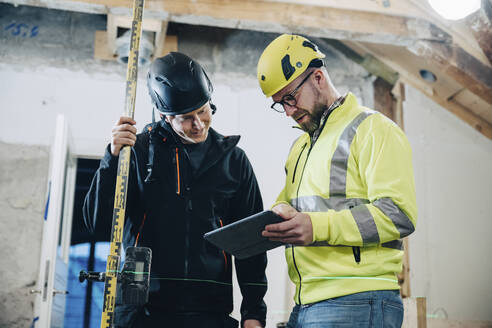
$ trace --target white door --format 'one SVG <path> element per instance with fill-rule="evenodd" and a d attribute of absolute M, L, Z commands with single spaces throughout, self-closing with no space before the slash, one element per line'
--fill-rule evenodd
<path fill-rule="evenodd" d="M 71 237 L 73 203 L 75 190 L 76 162 L 70 151 L 70 138 L 68 126 L 63 115 L 58 115 L 57 119 L 55 136 L 51 152 L 48 190 L 46 211 L 44 219 L 42 249 L 41 248 L 40 270 L 36 292 L 35 317 L 39 319 L 35 322 L 35 327 L 63 327 L 66 293 L 70 241 Z"/>

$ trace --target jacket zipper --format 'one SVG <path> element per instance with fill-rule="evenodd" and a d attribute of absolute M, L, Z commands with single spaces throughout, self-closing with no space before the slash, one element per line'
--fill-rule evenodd
<path fill-rule="evenodd" d="M 302 180 L 303 174 L 311 151 L 318 138 L 319 135 L 315 137 L 317 138 L 311 139 L 311 144 L 306 157 L 306 160 L 303 167 L 301 175 L 296 194 L 297 199 L 299 195 L 299 191 Z M 301 294 L 302 280 L 299 269 L 298 268 L 295 261 L 294 250 L 295 246 L 292 246 L 292 254 L 294 266 L 298 274 L 299 278 L 299 288 L 298 303 L 301 304 Z M 320 131 L 320 135 L 327 121 L 329 116 L 333 111 L 336 107 L 332 109 L 331 109 L 323 122 L 321 127 L 319 127 Z M 307 143 L 303 146 L 303 147 L 301 154 L 298 159 L 295 167 L 294 174 L 292 182 L 294 185 L 295 170 L 296 172 L 298 162 Z"/>
<path fill-rule="evenodd" d="M 181 190 L 180 189 L 180 173 L 179 158 L 179 154 L 177 146 L 175 149 L 175 154 L 176 170 L 176 174 L 177 178 L 176 183 L 176 194 L 178 194 L 179 195 Z"/>
<path fill-rule="evenodd" d="M 142 234 L 143 229 L 146 219 L 146 213 L 144 213 L 143 218 L 143 219 L 139 228 L 134 245 L 134 247 L 137 247 L 140 235 Z"/>
<path fill-rule="evenodd" d="M 187 208 L 186 223 L 185 252 L 184 275 L 186 279 L 188 276 L 188 269 L 189 265 L 188 261 L 189 253 L 189 248 L 190 241 L 189 243 L 190 229 L 190 218 L 192 210 L 192 201 L 189 197 L 191 196 L 187 195 Z"/>
<path fill-rule="evenodd" d="M 227 257 L 227 256 L 224 250 L 222 250 L 222 255 L 223 253 L 225 263 L 224 266 L 226 273 L 227 271 L 228 264 Z M 219 217 L 220 226 L 223 227 L 223 223 L 221 219 Z"/>
<path fill-rule="evenodd" d="M 188 257 L 189 257 L 189 248 L 190 240 L 189 242 L 190 228 L 190 214 L 192 210 L 192 201 L 190 198 L 190 188 L 186 188 L 187 192 L 185 196 L 186 212 L 186 219 L 185 217 L 186 222 L 185 245 L 184 270 L 184 277 L 186 278 L 188 277 L 189 265 Z M 179 148 L 175 146 L 175 156 L 173 159 L 176 165 L 176 194 L 181 196 L 181 178 L 180 173 L 179 152 Z"/>
<path fill-rule="evenodd" d="M 294 248 L 296 247 L 292 245 L 292 254 L 294 266 L 299 277 L 299 286 L 298 303 L 301 304 L 301 297 L 302 279 L 301 275 L 296 263 L 295 259 L 295 255 Z M 308 151 L 302 170 L 298 186 L 296 193 L 296 197 L 300 196 L 299 195 L 299 191 L 302 180 L 303 174 L 311 151 L 314 145 L 315 144 L 311 144 Z M 304 151 L 304 148 L 307 144 L 307 142 L 303 148 Z M 297 160 L 299 161 L 300 156 Z M 297 163 L 296 166 L 297 168 Z"/>
<path fill-rule="evenodd" d="M 296 163 L 293 174 L 292 180 L 292 184 L 294 184 L 295 180 L 296 171 L 298 166 L 299 161 L 305 148 L 307 144 L 308 143 L 305 143 L 302 148 L 299 156 L 296 162 Z"/>

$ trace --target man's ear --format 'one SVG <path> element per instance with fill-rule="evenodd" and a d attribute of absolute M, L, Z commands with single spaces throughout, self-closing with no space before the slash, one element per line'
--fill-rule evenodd
<path fill-rule="evenodd" d="M 313 73 L 314 77 L 314 78 L 317 84 L 319 85 L 324 80 L 324 76 L 322 71 L 318 69 L 316 71 L 315 69 L 314 75 Z"/>
<path fill-rule="evenodd" d="M 168 115 L 162 115 L 161 113 L 161 119 L 163 118 L 165 121 L 166 122 L 169 124 L 171 124 L 171 123 L 170 119 Z"/>
<path fill-rule="evenodd" d="M 326 77 L 321 69 L 316 69 L 314 72 L 314 82 L 316 86 L 319 90 L 321 90 L 325 87 L 326 83 Z"/>

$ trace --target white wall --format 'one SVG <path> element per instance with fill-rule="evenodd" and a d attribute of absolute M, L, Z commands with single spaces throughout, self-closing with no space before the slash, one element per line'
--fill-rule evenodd
<path fill-rule="evenodd" d="M 492 320 L 492 257 L 490 253 L 492 248 L 492 140 L 488 139 L 452 114 L 433 102 L 417 90 L 407 86 L 406 100 L 404 104 L 405 129 L 413 149 L 418 208 L 419 214 L 416 232 L 410 237 L 410 260 L 412 296 L 426 296 L 428 313 L 432 316 L 443 317 L 447 315 L 450 319 L 465 320 Z"/>
<path fill-rule="evenodd" d="M 124 103 L 125 81 L 120 74 L 88 74 L 82 71 L 72 70 L 42 66 L 37 69 L 27 68 L 17 65 L 0 63 L 0 76 L 1 108 L 5 118 L 0 121 L 0 140 L 10 143 L 37 145 L 50 145 L 54 137 L 55 121 L 57 113 L 62 113 L 67 117 L 74 143 L 74 153 L 83 155 L 102 156 L 105 146 L 110 140 L 111 127 L 124 110 Z M 138 122 L 138 128 L 141 129 L 151 118 L 150 104 L 144 82 L 139 84 L 137 91 L 137 98 L 135 118 Z"/>
<path fill-rule="evenodd" d="M 35 289 L 39 270 L 41 237 L 43 229 L 43 219 L 46 203 L 46 190 L 48 177 L 49 157 L 49 147 L 37 146 L 26 146 L 7 144 L 0 142 L 0 327 L 17 328 L 30 327 L 33 319 L 33 307 L 35 296 L 29 293 L 31 289 Z"/>

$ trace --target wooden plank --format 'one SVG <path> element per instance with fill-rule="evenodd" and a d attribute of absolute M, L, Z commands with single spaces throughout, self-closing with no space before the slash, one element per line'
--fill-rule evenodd
<path fill-rule="evenodd" d="M 474 113 L 454 99 L 446 100 L 441 99 L 437 97 L 431 97 L 434 101 L 451 112 L 474 128 L 476 130 L 492 140 L 492 124 L 490 123 L 482 117 Z"/>
<path fill-rule="evenodd" d="M 414 328 L 418 325 L 416 325 L 417 319 L 417 307 L 415 298 L 404 298 L 403 301 L 404 311 L 404 315 L 403 319 L 402 328 Z"/>
<path fill-rule="evenodd" d="M 404 254 L 403 259 L 402 272 L 398 274 L 398 279 L 400 287 L 400 294 L 402 298 L 407 298 L 411 296 L 410 283 L 410 277 L 409 254 L 408 239 L 404 237 L 403 243 L 404 241 Z"/>
<path fill-rule="evenodd" d="M 94 56 L 95 58 L 103 60 L 116 60 L 117 56 L 110 50 L 108 44 L 107 31 L 96 31 L 95 35 Z M 177 36 L 173 35 L 166 35 L 165 42 L 162 46 L 160 52 L 156 52 L 156 49 L 154 52 L 153 58 L 163 56 L 172 51 L 177 51 L 178 47 Z"/>
<path fill-rule="evenodd" d="M 185 17 L 189 15 L 208 26 L 207 20 L 199 19 L 201 17 L 213 17 L 215 24 L 225 23 L 231 27 L 283 33 L 299 33 L 317 37 L 340 39 L 363 40 L 369 42 L 395 44 L 412 44 L 415 40 L 428 39 L 444 42 L 450 41 L 450 36 L 443 31 L 430 28 L 431 24 L 426 21 L 416 18 L 401 17 L 361 11 L 300 4 L 276 3 L 260 1 L 226 0 L 171 0 L 167 1 L 155 1 L 149 2 L 149 9 L 152 10 L 168 12 L 172 14 L 172 20 L 196 24 Z"/>
<path fill-rule="evenodd" d="M 318 37 L 337 39 L 341 39 L 408 46 L 419 40 L 432 40 L 442 42 L 449 42 L 451 38 L 447 33 L 435 27 L 429 22 L 419 18 L 395 16 L 380 13 L 291 3 L 261 1 L 227 0 L 168 0 L 164 1 L 146 1 L 146 17 L 188 24 L 213 26 L 283 33 L 296 33 Z M 121 12 L 129 11 L 132 1 L 124 0 L 55 0 L 51 1 L 31 0 L 3 0 L 12 3 L 61 9 L 104 13 L 113 12 L 116 8 Z"/>
<path fill-rule="evenodd" d="M 160 57 L 164 55 L 164 50 L 166 39 L 167 30 L 168 26 L 168 22 L 166 21 L 161 21 L 161 25 L 159 31 L 156 32 L 155 39 L 154 57 Z"/>
<path fill-rule="evenodd" d="M 396 101 L 394 105 L 393 115 L 395 123 L 404 131 L 403 107 L 403 103 L 405 100 L 405 87 L 403 82 L 400 79 L 393 87 L 391 92 L 394 97 Z M 408 237 L 403 239 L 405 253 L 403 263 L 404 266 L 403 271 L 406 278 L 405 286 L 406 290 L 404 291 L 406 296 L 410 296 L 409 273 L 409 256 Z"/>
<path fill-rule="evenodd" d="M 117 53 L 116 52 L 116 44 L 117 32 L 118 26 L 116 22 L 116 16 L 108 13 L 107 17 L 106 36 L 107 37 L 106 48 L 113 54 Z"/>
<path fill-rule="evenodd" d="M 169 38 L 170 46 L 166 48 L 165 44 L 168 22 L 152 18 L 145 18 L 142 22 L 142 30 L 148 32 L 155 32 L 154 45 L 154 56 L 160 57 L 171 51 L 177 51 L 177 40 L 176 36 L 172 36 Z M 107 37 L 107 44 L 103 46 L 98 42 L 97 47 L 99 47 L 96 58 L 100 58 L 109 59 L 109 55 L 105 53 L 108 49 L 114 53 L 116 49 L 115 45 L 117 36 L 118 28 L 131 29 L 132 20 L 130 16 L 122 15 L 117 15 L 112 13 L 108 13 L 107 18 L 107 29 L 106 33 Z"/>
<path fill-rule="evenodd" d="M 335 8 L 351 10 L 358 10 L 381 13 L 400 16 L 423 17 L 421 10 L 413 4 L 407 0 L 352 0 L 348 1 L 332 0 L 267 0 L 271 2 L 292 3 L 297 4 L 303 4 Z"/>
<path fill-rule="evenodd" d="M 109 21 L 110 16 L 114 26 L 130 29 L 131 28 L 132 20 L 131 16 L 123 15 L 117 15 L 113 13 L 108 13 L 108 21 Z M 157 32 L 161 31 L 162 27 L 162 21 L 158 19 L 152 18 L 144 18 L 142 22 L 142 29 L 146 31 L 150 31 Z"/>
<path fill-rule="evenodd" d="M 163 43 L 162 48 L 155 48 L 158 49 L 154 51 L 153 59 L 154 58 L 155 58 L 163 56 L 169 53 L 170 52 L 174 52 L 178 51 L 178 43 L 177 36 L 173 35 L 167 35 L 165 38 L 165 42 Z"/>
<path fill-rule="evenodd" d="M 402 328 L 426 328 L 427 326 L 426 301 L 426 297 L 409 298 L 411 297 L 403 299 L 404 312 L 404 316 L 402 326 Z"/>
<path fill-rule="evenodd" d="M 373 83 L 374 101 L 374 109 L 380 112 L 389 118 L 394 121 L 394 106 L 395 100 L 391 93 L 393 86 L 382 78 L 378 77 Z"/>
<path fill-rule="evenodd" d="M 435 43 L 420 41 L 407 48 L 411 52 L 436 66 L 437 69 L 451 77 L 459 83 L 490 104 L 492 104 L 492 68 L 484 64 L 458 46 L 439 43 Z"/>
<path fill-rule="evenodd" d="M 426 298 L 422 297 L 418 297 L 416 298 L 417 304 L 417 327 L 420 328 L 426 328 L 427 326 L 427 315 L 426 302 Z"/>
<path fill-rule="evenodd" d="M 489 0 L 482 0 L 482 4 L 480 9 L 476 12 L 466 18 L 468 24 L 484 53 L 487 57 L 490 63 L 492 63 L 492 5 Z"/>
<path fill-rule="evenodd" d="M 107 31 L 96 31 L 95 33 L 94 56 L 96 59 L 107 60 L 116 60 L 117 55 L 113 54 L 113 50 L 109 48 L 108 42 Z"/>
<path fill-rule="evenodd" d="M 492 122 L 492 105 L 488 104 L 483 100 L 472 93 L 472 92 L 465 88 L 463 88 L 452 96 L 448 98 L 448 101 L 453 100 L 467 108 L 473 110 L 474 113 L 489 122 Z"/>

